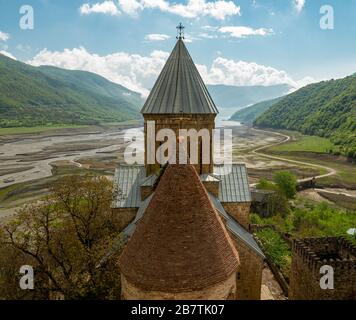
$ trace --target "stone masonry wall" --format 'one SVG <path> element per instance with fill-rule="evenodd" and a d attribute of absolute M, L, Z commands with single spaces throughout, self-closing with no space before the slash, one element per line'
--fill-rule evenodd
<path fill-rule="evenodd" d="M 240 264 L 237 275 L 236 280 L 236 300 L 260 300 L 261 295 L 262 275 L 263 263 L 263 259 L 238 238 L 230 232 L 229 233 L 232 239 L 239 254 Z"/>
<path fill-rule="evenodd" d="M 141 197 L 141 201 L 143 201 L 148 197 L 154 192 L 153 187 L 149 186 L 142 186 L 140 187 Z"/>
<path fill-rule="evenodd" d="M 196 169 L 199 174 L 204 173 L 212 173 L 213 169 L 212 138 L 212 131 L 215 127 L 215 115 L 208 114 L 206 115 L 183 114 L 157 115 L 152 114 L 148 115 L 144 115 L 145 122 L 144 126 L 145 144 L 145 160 L 147 175 L 149 175 L 159 170 L 160 166 L 158 163 L 154 164 L 147 164 L 147 151 L 149 150 L 150 142 L 147 137 L 147 121 L 155 121 L 155 134 L 162 129 L 170 129 L 175 132 L 177 139 L 179 136 L 179 129 L 195 129 L 198 131 L 201 129 L 208 129 L 210 133 L 210 164 L 195 165 Z M 160 143 L 156 141 L 155 146 L 155 152 L 160 145 Z M 199 150 L 201 147 L 201 142 L 199 142 Z M 201 162 L 200 156 L 198 160 L 200 164 Z"/>
<path fill-rule="evenodd" d="M 219 193 L 219 182 L 217 181 L 204 181 L 203 184 L 207 191 L 216 197 L 218 197 Z"/>
<path fill-rule="evenodd" d="M 128 281 L 125 276 L 121 275 L 122 293 L 122 299 L 127 300 L 224 300 L 233 299 L 236 293 L 236 273 L 233 273 L 228 279 L 210 287 L 208 287 L 198 291 L 185 292 L 173 293 L 165 292 L 149 291 L 143 290 Z"/>
<path fill-rule="evenodd" d="M 226 212 L 228 213 L 237 221 L 247 230 L 249 230 L 250 218 L 250 208 L 251 204 L 250 202 L 247 202 L 243 203 L 222 203 L 223 206 Z"/>
<path fill-rule="evenodd" d="M 115 216 L 115 220 L 118 224 L 120 232 L 121 231 L 127 227 L 134 219 L 138 210 L 138 208 L 113 208 L 112 211 Z"/>
<path fill-rule="evenodd" d="M 319 239 L 310 239 L 303 242 L 303 240 L 295 241 L 293 245 L 293 250 L 290 285 L 289 298 L 295 300 L 356 300 L 356 247 L 342 238 L 321 238 Z M 320 280 L 323 275 L 319 272 L 322 265 L 328 265 L 334 268 L 334 289 L 321 289 L 320 284 Z"/>

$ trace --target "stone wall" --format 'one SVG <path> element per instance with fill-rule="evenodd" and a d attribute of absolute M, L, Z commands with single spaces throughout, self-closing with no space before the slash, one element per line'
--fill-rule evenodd
<path fill-rule="evenodd" d="M 144 290 L 136 286 L 128 281 L 125 276 L 121 275 L 122 295 L 121 299 L 128 300 L 223 300 L 234 299 L 236 292 L 236 273 L 234 273 L 227 279 L 217 284 L 197 291 L 185 292 L 166 292 L 150 291 Z"/>
<path fill-rule="evenodd" d="M 151 149 L 151 141 L 148 141 L 147 134 L 147 121 L 155 121 L 155 134 L 162 129 L 170 129 L 174 131 L 177 138 L 179 137 L 179 129 L 195 129 L 198 131 L 202 129 L 208 129 L 210 133 L 210 164 L 202 164 L 202 160 L 199 155 L 198 163 L 195 166 L 198 173 L 212 173 L 213 171 L 212 135 L 212 131 L 215 127 L 215 115 L 211 114 L 202 115 L 204 114 L 195 115 L 193 114 L 171 114 L 167 115 L 157 114 L 158 115 L 152 114 L 149 115 L 144 115 L 145 125 L 144 123 L 145 146 L 145 162 L 147 175 L 157 172 L 160 168 L 160 164 L 147 164 L 147 154 L 149 149 Z M 156 141 L 155 144 L 155 152 L 160 147 L 160 143 Z M 201 150 L 201 141 L 199 141 L 199 150 Z"/>
<path fill-rule="evenodd" d="M 260 300 L 261 295 L 262 277 L 263 264 L 264 264 L 263 258 L 260 256 L 243 242 L 233 234 L 229 232 L 230 237 L 232 238 L 236 248 L 239 254 L 240 264 L 237 275 L 236 280 L 236 300 Z"/>
<path fill-rule="evenodd" d="M 143 201 L 153 193 L 154 191 L 152 186 L 141 186 L 140 189 L 141 197 L 141 201 Z"/>
<path fill-rule="evenodd" d="M 113 207 L 112 212 L 115 216 L 115 220 L 119 227 L 120 232 L 121 231 L 125 229 L 134 219 L 138 210 L 138 208 L 114 208 Z"/>
<path fill-rule="evenodd" d="M 356 247 L 349 242 L 342 238 L 322 238 L 318 239 L 307 239 L 294 241 L 293 246 L 293 250 L 290 285 L 289 298 L 295 300 L 356 300 Z M 320 279 L 324 275 L 320 273 L 320 268 L 324 265 L 328 265 L 334 268 L 334 289 L 321 289 L 320 284 Z"/>
<path fill-rule="evenodd" d="M 218 181 L 204 181 L 203 184 L 207 191 L 216 197 L 220 196 L 219 195 L 219 186 L 220 182 Z"/>
<path fill-rule="evenodd" d="M 237 221 L 247 230 L 249 230 L 250 218 L 250 208 L 251 204 L 252 203 L 248 202 L 241 203 L 222 203 L 223 206 L 226 212 L 228 213 Z"/>

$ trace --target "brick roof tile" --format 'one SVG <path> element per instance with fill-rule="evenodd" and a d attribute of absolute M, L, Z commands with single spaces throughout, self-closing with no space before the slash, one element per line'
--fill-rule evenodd
<path fill-rule="evenodd" d="M 142 289 L 169 292 L 179 292 L 197 290 L 211 286 L 226 279 L 237 270 L 239 262 L 238 254 L 219 215 L 216 211 L 193 165 L 183 165 L 175 164 L 167 167 L 147 208 L 135 231 L 120 257 L 119 263 L 121 271 L 129 281 Z"/>

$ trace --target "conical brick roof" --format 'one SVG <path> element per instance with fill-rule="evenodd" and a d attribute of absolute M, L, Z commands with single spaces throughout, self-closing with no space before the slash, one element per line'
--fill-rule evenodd
<path fill-rule="evenodd" d="M 121 271 L 128 281 L 145 290 L 169 292 L 182 292 L 202 289 L 218 283 L 225 280 L 237 270 L 239 262 L 238 255 L 221 219 L 215 210 L 203 185 L 193 165 L 184 165 L 174 164 L 167 167 L 145 212 L 132 237 L 123 251 L 119 263 Z"/>

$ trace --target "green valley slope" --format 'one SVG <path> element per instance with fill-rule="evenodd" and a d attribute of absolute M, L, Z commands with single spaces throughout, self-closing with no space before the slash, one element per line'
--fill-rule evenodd
<path fill-rule="evenodd" d="M 345 152 L 352 156 L 351 153 L 356 153 L 356 74 L 339 80 L 331 80 L 309 85 L 285 97 L 272 106 L 254 121 L 255 126 L 263 128 L 271 128 L 293 130 L 301 132 L 308 135 L 313 135 L 330 138 L 332 142 L 343 147 Z"/>
<path fill-rule="evenodd" d="M 113 83 L 98 75 L 89 72 L 65 70 L 53 67 L 34 67 L 18 61 L 13 60 L 0 54 L 0 127 L 33 126 L 59 124 L 92 124 L 102 122 L 108 122 L 121 121 L 140 118 L 139 109 L 143 103 L 141 96 L 117 84 Z"/>
<path fill-rule="evenodd" d="M 239 110 L 235 113 L 232 115 L 231 120 L 239 121 L 245 123 L 251 124 L 258 117 L 275 104 L 282 99 L 282 97 L 271 100 L 263 101 L 249 107 L 244 108 Z"/>

